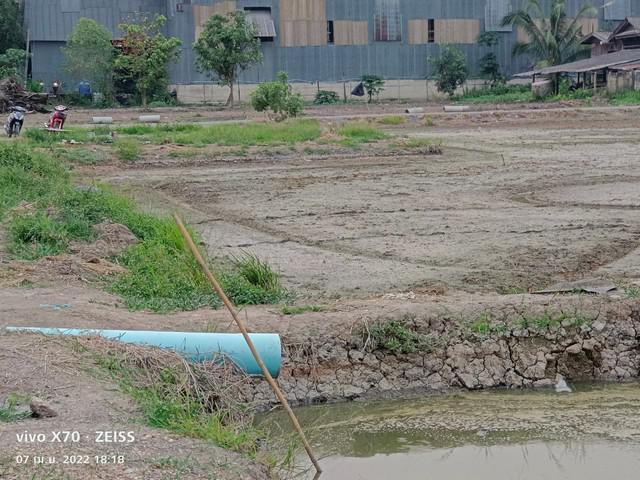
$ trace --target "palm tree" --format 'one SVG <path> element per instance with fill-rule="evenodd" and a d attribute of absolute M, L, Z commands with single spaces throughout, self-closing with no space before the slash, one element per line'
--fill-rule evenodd
<path fill-rule="evenodd" d="M 505 16 L 502 22 L 503 26 L 510 25 L 522 28 L 528 35 L 530 39 L 529 43 L 517 42 L 513 49 L 513 56 L 528 55 L 536 59 L 536 67 L 543 67 L 557 65 L 575 60 L 580 54 L 585 52 L 589 47 L 581 44 L 583 36 L 581 28 L 580 19 L 596 15 L 597 11 L 594 7 L 587 5 L 581 7 L 575 18 L 568 17 L 566 13 L 567 7 L 567 0 L 552 0 L 550 16 L 546 17 L 539 0 L 528 0 L 524 7 Z"/>

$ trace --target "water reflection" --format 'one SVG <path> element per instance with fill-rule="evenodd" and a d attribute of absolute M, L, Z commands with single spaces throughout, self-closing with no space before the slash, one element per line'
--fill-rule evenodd
<path fill-rule="evenodd" d="M 581 385 L 572 394 L 558 395 L 551 391 L 524 392 L 502 391 L 464 393 L 411 400 L 374 402 L 316 406 L 297 410 L 298 415 L 317 453 L 322 456 L 323 480 L 359 479 L 376 480 L 380 479 L 497 480 L 503 479 L 594 480 L 615 474 L 616 480 L 640 479 L 640 388 L 636 385 Z M 276 412 L 264 419 L 263 424 L 280 435 L 286 435 L 289 429 L 286 419 Z"/>

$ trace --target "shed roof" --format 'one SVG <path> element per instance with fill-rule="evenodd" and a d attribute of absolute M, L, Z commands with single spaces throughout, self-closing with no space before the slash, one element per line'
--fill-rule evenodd
<path fill-rule="evenodd" d="M 631 62 L 633 63 L 621 64 L 623 65 L 617 65 L 610 68 L 613 70 L 629 71 L 640 70 L 640 63 L 636 62 Z"/>
<path fill-rule="evenodd" d="M 602 43 L 607 43 L 612 32 L 591 32 L 583 38 L 581 43 L 585 44 Z"/>
<path fill-rule="evenodd" d="M 558 73 L 579 73 L 600 70 L 614 66 L 640 61 L 640 49 L 627 49 L 582 60 L 521 73 L 514 75 L 516 77 L 523 78 L 530 77 L 534 75 L 548 75 Z"/>

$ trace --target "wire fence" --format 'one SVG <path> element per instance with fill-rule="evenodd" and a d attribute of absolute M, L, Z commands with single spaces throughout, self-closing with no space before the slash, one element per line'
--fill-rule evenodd
<path fill-rule="evenodd" d="M 397 100 L 428 101 L 443 98 L 443 94 L 438 91 L 435 80 L 429 79 L 415 79 L 408 78 L 386 80 L 384 90 L 377 96 L 381 100 Z M 361 78 L 349 78 L 332 81 L 312 81 L 296 79 L 289 79 L 294 91 L 301 94 L 305 100 L 312 101 L 319 90 L 333 91 L 344 101 L 355 100 L 359 97 L 352 96 L 351 92 L 360 82 Z M 193 103 L 216 103 L 226 101 L 229 94 L 229 88 L 221 86 L 211 81 L 201 81 L 188 84 L 176 84 L 178 96 L 182 101 Z M 258 83 L 241 81 L 234 86 L 234 95 L 236 100 L 247 101 L 252 91 L 254 91 Z M 472 79 L 466 82 L 460 91 L 473 90 L 482 87 L 486 84 L 485 80 Z"/>

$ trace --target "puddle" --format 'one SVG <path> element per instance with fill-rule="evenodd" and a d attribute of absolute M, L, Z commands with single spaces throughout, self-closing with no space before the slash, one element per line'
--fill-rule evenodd
<path fill-rule="evenodd" d="M 325 470 L 321 480 L 362 479 L 373 480 L 502 480 L 600 480 L 612 475 L 619 480 L 640 479 L 640 384 L 618 385 L 578 385 L 572 394 L 557 394 L 552 391 L 502 391 L 468 392 L 409 400 L 364 402 L 307 407 L 295 410 Z M 275 435 L 285 439 L 291 432 L 285 415 L 278 411 L 261 420 Z M 300 455 L 301 466 L 306 458 Z"/>

